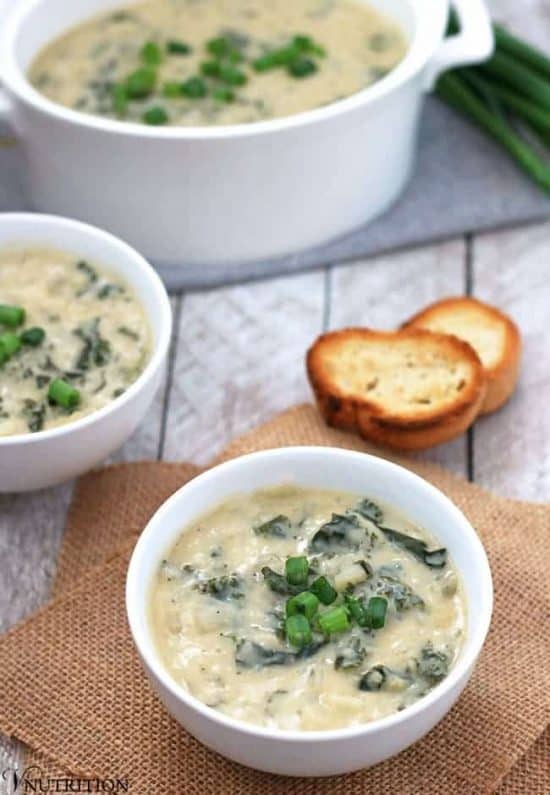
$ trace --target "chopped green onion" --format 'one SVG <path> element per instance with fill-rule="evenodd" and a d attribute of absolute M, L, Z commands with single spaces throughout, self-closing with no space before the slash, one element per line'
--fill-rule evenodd
<path fill-rule="evenodd" d="M 25 318 L 25 310 L 21 307 L 10 305 L 0 305 L 0 324 L 2 324 L 11 327 L 16 327 L 24 322 Z"/>
<path fill-rule="evenodd" d="M 298 556 L 294 557 L 290 557 L 286 560 L 285 569 L 285 575 L 288 582 L 292 585 L 300 586 L 308 584 L 307 583 L 309 568 L 307 557 L 303 556 Z"/>
<path fill-rule="evenodd" d="M 235 93 L 231 89 L 223 87 L 218 87 L 213 91 L 212 95 L 213 99 L 220 102 L 231 103 L 235 101 Z"/>
<path fill-rule="evenodd" d="M 295 614 L 286 618 L 285 623 L 285 630 L 289 643 L 300 648 L 310 644 L 312 640 L 312 634 L 310 625 L 308 620 L 303 614 Z"/>
<path fill-rule="evenodd" d="M 207 42 L 206 46 L 206 50 L 218 58 L 223 58 L 231 55 L 238 51 L 234 44 L 230 40 L 228 37 L 221 37 L 215 38 Z"/>
<path fill-rule="evenodd" d="M 334 602 L 337 597 L 337 592 L 329 582 L 326 577 L 320 576 L 312 583 L 309 589 L 311 592 L 315 594 L 321 603 L 328 606 Z"/>
<path fill-rule="evenodd" d="M 331 609 L 323 613 L 319 614 L 318 619 L 319 626 L 322 632 L 326 635 L 343 632 L 350 628 L 350 623 L 347 611 L 342 605 Z"/>
<path fill-rule="evenodd" d="M 166 49 L 168 53 L 178 55 L 188 55 L 191 51 L 191 47 L 184 42 L 176 40 L 169 40 L 166 44 Z"/>
<path fill-rule="evenodd" d="M 126 80 L 125 86 L 128 97 L 132 99 L 140 99 L 148 97 L 153 91 L 156 85 L 157 75 L 155 70 L 149 67 L 143 67 L 130 74 Z"/>
<path fill-rule="evenodd" d="M 118 117 L 122 117 L 126 114 L 129 98 L 127 87 L 122 84 L 115 84 L 112 89 L 113 108 Z"/>
<path fill-rule="evenodd" d="M 67 409 L 73 409 L 80 403 L 80 392 L 71 385 L 62 379 L 56 378 L 50 384 L 48 391 L 48 397 L 51 402 L 59 405 Z"/>
<path fill-rule="evenodd" d="M 148 66 L 158 66 L 162 61 L 162 51 L 158 44 L 152 41 L 149 41 L 144 44 L 140 51 L 141 60 Z"/>
<path fill-rule="evenodd" d="M 9 332 L 0 335 L 0 364 L 2 364 L 10 358 L 14 353 L 18 351 L 22 344 L 18 335 Z"/>
<path fill-rule="evenodd" d="M 205 61 L 200 64 L 200 71 L 204 76 L 216 78 L 220 76 L 220 72 L 222 67 L 219 61 Z"/>
<path fill-rule="evenodd" d="M 310 75 L 316 72 L 318 68 L 312 59 L 304 57 L 301 57 L 291 62 L 288 66 L 288 71 L 293 77 L 302 78 Z"/>
<path fill-rule="evenodd" d="M 42 343 L 45 337 L 45 332 L 43 328 L 37 327 L 34 327 L 24 330 L 20 336 L 20 338 L 22 343 L 34 347 L 36 347 Z"/>
<path fill-rule="evenodd" d="M 367 626 L 367 611 L 362 601 L 356 598 L 349 596 L 345 596 L 345 605 L 351 618 L 360 626 L 363 627 Z"/>
<path fill-rule="evenodd" d="M 321 46 L 315 43 L 313 39 L 309 36 L 303 35 L 298 35 L 293 37 L 292 44 L 303 52 L 312 54 L 321 57 L 326 57 L 326 50 Z"/>
<path fill-rule="evenodd" d="M 198 77 L 192 77 L 181 84 L 181 93 L 185 96 L 192 99 L 197 99 L 204 98 L 207 93 L 207 89 L 206 85 L 202 79 Z"/>
<path fill-rule="evenodd" d="M 158 126 L 166 124 L 169 120 L 169 117 L 165 109 L 160 106 L 154 106 L 145 111 L 142 116 L 143 122 L 149 125 Z"/>
<path fill-rule="evenodd" d="M 182 96 L 182 82 L 168 81 L 163 84 L 162 91 L 163 95 L 168 98 L 177 98 Z"/>
<path fill-rule="evenodd" d="M 366 612 L 366 625 L 373 629 L 380 629 L 384 627 L 387 609 L 387 601 L 384 597 L 374 596 L 369 599 Z"/>
<path fill-rule="evenodd" d="M 248 79 L 245 73 L 238 69 L 232 66 L 222 66 L 219 71 L 219 77 L 222 81 L 231 85 L 240 86 L 245 84 Z"/>
<path fill-rule="evenodd" d="M 317 611 L 319 606 L 319 600 L 314 594 L 308 591 L 304 591 L 288 600 L 286 606 L 286 615 L 289 616 L 297 614 L 303 614 L 309 619 L 313 618 Z"/>

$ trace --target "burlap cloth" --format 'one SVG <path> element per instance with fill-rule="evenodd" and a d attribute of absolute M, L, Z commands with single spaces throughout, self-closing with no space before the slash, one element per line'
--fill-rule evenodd
<path fill-rule="evenodd" d="M 200 795 L 329 794 L 417 795 L 467 793 L 550 793 L 550 732 L 549 553 L 550 505 L 520 503 L 496 497 L 432 464 L 407 459 L 400 461 L 441 488 L 462 508 L 482 537 L 490 558 L 495 588 L 495 609 L 489 637 L 470 683 L 452 711 L 425 739 L 397 757 L 368 770 L 332 779 L 291 779 L 263 774 L 231 763 L 203 747 L 169 717 L 147 683 L 131 641 L 125 618 L 124 586 L 127 563 L 137 536 L 160 502 L 199 471 L 190 464 L 140 463 L 117 465 L 86 475 L 78 484 L 66 528 L 53 600 L 35 615 L 0 639 L 0 730 L 32 748 L 32 759 L 46 771 L 92 778 L 128 778 L 132 794 Z M 368 447 L 353 436 L 325 428 L 312 406 L 302 406 L 291 410 L 231 444 L 221 460 L 253 450 L 293 444 L 332 445 L 363 450 Z"/>

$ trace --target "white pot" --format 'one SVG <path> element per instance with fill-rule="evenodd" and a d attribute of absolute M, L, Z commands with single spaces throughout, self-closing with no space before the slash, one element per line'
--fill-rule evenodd
<path fill-rule="evenodd" d="M 26 155 L 28 195 L 34 209 L 73 216 L 102 226 L 127 240 L 159 264 L 220 264 L 267 258 L 301 250 L 352 230 L 385 210 L 401 192 L 412 171 L 419 117 L 424 95 L 442 69 L 488 58 L 494 43 L 484 0 L 455 0 L 462 25 L 462 33 L 443 42 L 449 0 L 368 0 L 371 4 L 396 19 L 411 40 L 408 54 L 399 66 L 376 85 L 326 107 L 285 118 L 238 126 L 182 128 L 156 128 L 93 117 L 54 104 L 31 87 L 24 74 L 39 49 L 59 33 L 98 12 L 121 4 L 119 0 L 19 0 L 3 26 L 0 44 L 0 75 L 5 86 L 6 112 Z"/>
<path fill-rule="evenodd" d="M 342 774 L 378 763 L 400 752 L 425 735 L 452 707 L 468 681 L 484 642 L 489 627 L 492 609 L 492 581 L 486 554 L 476 533 L 459 509 L 440 491 L 410 471 L 376 456 L 333 448 L 311 447 L 288 447 L 246 455 L 215 467 L 186 484 L 162 505 L 141 534 L 132 556 L 127 577 L 126 603 L 130 629 L 142 662 L 153 687 L 176 720 L 205 745 L 232 760 L 271 773 L 300 776 L 325 776 Z M 156 647 L 150 623 L 149 603 L 152 584 L 162 561 L 176 542 L 184 527 L 230 495 L 241 494 L 283 483 L 293 483 L 303 487 L 352 491 L 392 504 L 413 522 L 431 531 L 448 550 L 463 582 L 467 603 L 468 623 L 465 641 L 458 659 L 446 678 L 425 696 L 405 710 L 360 726 L 326 731 L 289 731 L 259 727 L 228 716 L 202 703 L 174 680 L 165 668 Z M 442 767 L 442 793 L 444 789 L 444 771 Z"/>

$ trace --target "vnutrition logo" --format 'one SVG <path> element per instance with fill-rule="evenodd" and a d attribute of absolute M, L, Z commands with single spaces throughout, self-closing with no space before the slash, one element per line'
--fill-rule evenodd
<path fill-rule="evenodd" d="M 22 793 L 123 793 L 130 792 L 128 779 L 110 778 L 77 778 L 67 777 L 53 778 L 46 775 L 39 766 L 30 766 L 20 772 L 15 768 L 2 771 L 1 778 L 7 789 L 3 789 L 3 795 L 18 795 Z"/>

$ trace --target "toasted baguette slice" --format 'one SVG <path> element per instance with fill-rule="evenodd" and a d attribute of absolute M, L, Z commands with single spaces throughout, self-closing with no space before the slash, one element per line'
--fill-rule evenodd
<path fill-rule="evenodd" d="M 518 379 L 521 350 L 521 340 L 517 326 L 509 317 L 497 309 L 476 299 L 468 297 L 446 298 L 429 306 L 406 322 L 402 328 L 421 328 L 437 332 L 451 334 L 469 343 L 477 352 L 483 365 L 487 380 L 487 391 L 481 411 L 482 415 L 494 411 L 502 406 L 508 399 L 514 390 Z"/>
<path fill-rule="evenodd" d="M 444 442 L 460 434 L 475 420 L 485 397 L 486 383 L 480 359 L 471 346 L 455 337 L 416 329 L 394 332 L 384 332 L 361 328 L 350 328 L 325 334 L 319 337 L 307 353 L 307 372 L 322 414 L 329 424 L 339 427 L 358 430 L 364 437 L 397 449 L 414 450 L 427 448 Z"/>

